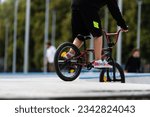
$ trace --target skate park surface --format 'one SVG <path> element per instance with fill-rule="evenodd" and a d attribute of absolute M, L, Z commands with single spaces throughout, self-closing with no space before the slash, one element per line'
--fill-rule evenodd
<path fill-rule="evenodd" d="M 65 82 L 60 79 L 56 74 L 56 73 L 30 73 L 26 74 L 20 73 L 13 74 L 11 73 L 0 73 L 0 99 L 9 100 L 19 100 L 17 99 L 26 100 L 86 100 L 115 99 L 150 99 L 150 74 L 148 73 L 131 74 L 127 73 L 125 74 L 126 78 L 126 83 L 113 83 L 115 82 L 107 83 L 100 83 L 99 80 L 99 73 L 95 72 L 83 72 L 79 77 L 79 78 L 72 82 Z"/>

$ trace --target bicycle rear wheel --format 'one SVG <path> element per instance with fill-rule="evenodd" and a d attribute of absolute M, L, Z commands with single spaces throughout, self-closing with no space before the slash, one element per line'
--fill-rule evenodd
<path fill-rule="evenodd" d="M 76 57 L 80 55 L 80 51 L 79 50 L 74 44 L 66 42 L 66 43 L 63 44 L 59 46 L 57 50 L 54 58 L 54 62 L 57 75 L 64 81 L 74 81 L 79 75 L 81 71 L 82 67 L 79 63 L 80 59 Z M 71 48 L 74 51 L 75 55 L 74 57 L 67 59 L 64 57 Z"/>
<path fill-rule="evenodd" d="M 124 72 L 122 68 L 118 63 L 114 63 L 114 65 L 111 61 L 111 63 L 108 63 L 114 67 L 111 69 L 103 69 L 101 73 L 100 74 L 100 82 L 118 82 L 125 83 L 125 77 Z"/>

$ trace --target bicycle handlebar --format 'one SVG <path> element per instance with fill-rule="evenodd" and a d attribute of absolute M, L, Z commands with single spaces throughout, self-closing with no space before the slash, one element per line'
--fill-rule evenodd
<path fill-rule="evenodd" d="M 121 31 L 122 32 L 124 30 L 120 29 L 115 33 L 110 33 L 106 32 L 103 28 L 102 30 L 105 34 L 106 36 L 110 36 L 113 35 L 111 36 L 115 35 L 119 35 Z"/>
<path fill-rule="evenodd" d="M 103 28 L 102 30 L 104 33 L 106 37 L 108 43 L 111 41 L 110 36 L 115 36 L 115 40 L 114 44 L 115 46 L 118 41 L 118 38 L 121 31 L 122 33 L 123 29 L 119 29 L 116 33 L 107 33 Z"/>

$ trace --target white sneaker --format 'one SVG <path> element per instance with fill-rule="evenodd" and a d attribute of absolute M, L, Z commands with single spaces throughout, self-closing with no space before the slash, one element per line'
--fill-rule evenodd
<path fill-rule="evenodd" d="M 94 68 L 97 68 L 99 69 L 102 68 L 100 69 L 105 68 L 112 68 L 112 66 L 108 64 L 108 62 L 106 60 L 102 61 L 103 60 L 98 60 L 93 63 Z"/>

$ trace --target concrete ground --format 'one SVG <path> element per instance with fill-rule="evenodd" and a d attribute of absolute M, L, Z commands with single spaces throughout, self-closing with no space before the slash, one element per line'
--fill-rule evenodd
<path fill-rule="evenodd" d="M 80 79 L 78 79 L 72 82 L 65 82 L 59 79 L 56 74 L 26 74 L 0 74 L 0 99 L 59 99 L 66 99 L 64 100 L 71 99 L 82 99 L 80 100 L 88 99 L 92 100 L 96 99 L 150 99 L 150 74 L 126 74 L 126 82 L 125 84 L 119 83 L 100 83 L 98 78 L 99 74 L 91 72 L 87 73 L 83 73 L 80 75 Z"/>

